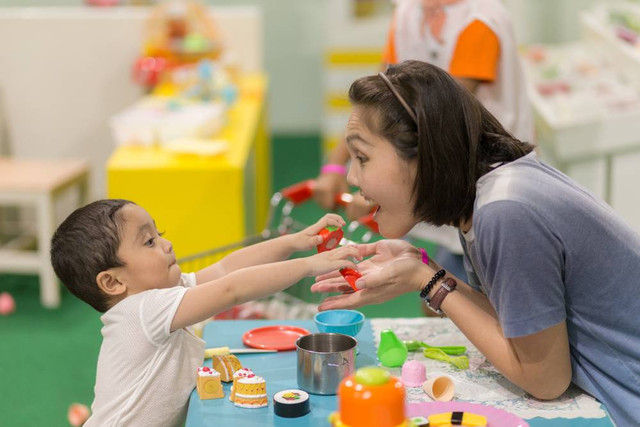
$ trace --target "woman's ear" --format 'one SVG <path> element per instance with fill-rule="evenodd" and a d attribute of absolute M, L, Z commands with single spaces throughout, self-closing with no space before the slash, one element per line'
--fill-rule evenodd
<path fill-rule="evenodd" d="M 96 280 L 98 286 L 102 291 L 108 295 L 112 296 L 116 296 L 121 295 L 126 292 L 127 289 L 125 285 L 116 278 L 115 272 L 111 269 L 101 272 L 97 275 Z"/>

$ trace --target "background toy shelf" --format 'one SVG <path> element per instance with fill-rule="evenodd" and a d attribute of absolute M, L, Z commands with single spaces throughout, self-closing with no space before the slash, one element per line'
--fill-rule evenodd
<path fill-rule="evenodd" d="M 562 114 L 552 103 L 550 98 L 539 94 L 531 64 L 525 64 L 525 69 L 529 75 L 529 96 L 533 107 L 536 125 L 537 139 L 543 158 L 553 164 L 606 201 L 636 229 L 640 231 L 640 195 L 637 191 L 636 184 L 640 178 L 640 104 L 631 104 L 620 108 L 603 108 L 587 114 Z M 587 51 L 593 58 L 606 64 L 609 69 L 615 70 L 620 80 L 629 87 L 630 98 L 640 98 L 640 49 L 619 39 L 608 21 L 610 7 L 623 7 L 636 12 L 640 17 L 640 7 L 619 3 L 611 5 L 601 5 L 581 14 L 582 39 L 573 45 Z M 571 45 L 549 46 L 550 49 L 572 49 Z M 601 99 L 603 106 L 606 100 Z"/>

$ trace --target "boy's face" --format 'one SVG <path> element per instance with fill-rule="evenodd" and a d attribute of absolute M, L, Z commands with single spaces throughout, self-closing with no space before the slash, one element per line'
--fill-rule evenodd
<path fill-rule="evenodd" d="M 128 204 L 122 208 L 122 214 L 124 221 L 123 234 L 117 255 L 125 265 L 116 269 L 116 278 L 127 287 L 127 294 L 131 295 L 151 289 L 175 287 L 179 282 L 181 273 L 180 267 L 177 265 L 171 242 L 160 236 L 153 220 L 147 212 L 139 206 L 134 204 Z"/>

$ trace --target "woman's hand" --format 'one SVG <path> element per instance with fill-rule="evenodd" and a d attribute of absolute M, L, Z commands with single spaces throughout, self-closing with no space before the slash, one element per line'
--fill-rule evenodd
<path fill-rule="evenodd" d="M 329 226 L 333 226 L 339 228 L 345 226 L 346 224 L 342 217 L 336 214 L 325 214 L 318 222 L 297 233 L 292 234 L 291 243 L 294 251 L 305 251 L 313 249 L 323 241 L 322 237 L 318 235 L 321 230 Z"/>
<path fill-rule="evenodd" d="M 342 308 L 355 308 L 366 305 L 378 304 L 396 297 L 404 293 L 418 291 L 424 286 L 433 274 L 433 270 L 422 263 L 420 252 L 409 243 L 401 240 L 383 240 L 375 243 L 358 246 L 360 257 L 372 257 L 358 264 L 357 268 L 363 277 L 356 282 L 356 286 L 362 290 L 354 293 L 338 272 L 329 273 L 316 278 L 316 283 L 310 288 L 314 292 L 342 292 L 342 295 L 328 297 L 320 304 L 319 309 L 324 310 Z"/>
<path fill-rule="evenodd" d="M 308 276 L 314 276 L 330 272 L 335 272 L 339 274 L 338 270 L 346 267 L 351 268 L 356 268 L 355 260 L 362 260 L 358 248 L 353 245 L 349 245 L 317 254 L 306 258 L 308 270 Z"/>

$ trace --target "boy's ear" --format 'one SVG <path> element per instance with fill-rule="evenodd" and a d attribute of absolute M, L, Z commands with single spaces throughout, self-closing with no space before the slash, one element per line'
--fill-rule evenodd
<path fill-rule="evenodd" d="M 121 282 L 117 279 L 114 271 L 110 269 L 111 270 L 106 270 L 99 273 L 96 278 L 96 281 L 99 288 L 108 295 L 113 296 L 117 296 L 122 294 L 126 292 L 126 286 Z"/>

